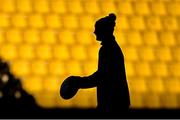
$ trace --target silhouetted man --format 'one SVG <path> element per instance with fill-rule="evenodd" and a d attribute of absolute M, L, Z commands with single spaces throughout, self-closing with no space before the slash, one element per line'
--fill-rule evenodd
<path fill-rule="evenodd" d="M 61 96 L 66 99 L 68 99 L 75 95 L 78 89 L 81 88 L 86 88 L 97 87 L 97 98 L 98 104 L 97 109 L 101 112 L 116 112 L 124 110 L 128 110 L 130 103 L 129 92 L 126 77 L 124 62 L 124 57 L 122 52 L 120 48 L 115 40 L 115 38 L 113 34 L 115 25 L 116 16 L 113 14 L 109 14 L 109 16 L 107 16 L 98 20 L 95 25 L 95 29 L 94 33 L 96 36 L 97 41 L 101 41 L 102 46 L 99 51 L 99 54 L 98 69 L 95 73 L 89 76 L 84 77 L 74 76 L 70 76 L 64 83 L 61 88 Z"/>

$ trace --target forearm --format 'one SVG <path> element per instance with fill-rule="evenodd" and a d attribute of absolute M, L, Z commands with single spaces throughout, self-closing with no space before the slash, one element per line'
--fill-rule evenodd
<path fill-rule="evenodd" d="M 98 84 L 99 79 L 99 75 L 98 71 L 89 76 L 81 77 L 82 79 L 79 80 L 79 87 L 82 88 L 89 88 L 96 87 Z"/>

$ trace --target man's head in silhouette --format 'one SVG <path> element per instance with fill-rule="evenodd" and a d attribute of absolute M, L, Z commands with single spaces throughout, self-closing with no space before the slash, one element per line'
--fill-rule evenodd
<path fill-rule="evenodd" d="M 109 16 L 107 16 L 98 20 L 95 24 L 95 29 L 94 34 L 96 35 L 96 39 L 99 41 L 103 41 L 102 42 L 108 38 L 112 37 L 113 35 L 115 24 L 116 17 L 115 14 L 111 14 L 113 13 L 109 14 Z"/>

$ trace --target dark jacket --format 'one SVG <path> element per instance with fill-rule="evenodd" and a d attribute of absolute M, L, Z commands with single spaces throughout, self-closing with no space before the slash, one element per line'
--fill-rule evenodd
<path fill-rule="evenodd" d="M 123 54 L 114 37 L 112 36 L 112 37 L 107 39 L 102 42 L 102 46 L 99 51 L 99 53 L 98 70 L 93 74 L 87 77 L 82 77 L 84 78 L 82 82 L 81 83 L 81 88 L 97 87 L 97 93 L 98 107 L 97 105 L 98 110 L 102 111 L 103 112 L 115 112 L 119 110 L 124 110 L 129 108 L 130 104 L 129 92 L 126 77 L 124 62 L 124 58 Z"/>

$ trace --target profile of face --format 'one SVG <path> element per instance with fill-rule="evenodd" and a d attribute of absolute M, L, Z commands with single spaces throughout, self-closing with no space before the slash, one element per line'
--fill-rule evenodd
<path fill-rule="evenodd" d="M 96 40 L 99 41 L 103 41 L 112 36 L 113 36 L 114 29 L 116 17 L 114 14 L 109 14 L 109 16 L 107 16 L 98 20 L 95 24 L 95 29 L 94 33 L 96 36 Z"/>
<path fill-rule="evenodd" d="M 113 35 L 114 29 L 115 28 L 111 29 L 100 29 L 100 30 L 95 27 L 95 29 L 94 33 L 96 36 L 96 40 L 98 41 L 102 41 L 108 38 Z"/>
<path fill-rule="evenodd" d="M 96 35 L 96 39 L 97 41 L 101 41 L 105 38 L 105 34 L 104 34 L 103 30 L 100 31 L 95 28 L 94 34 Z"/>

